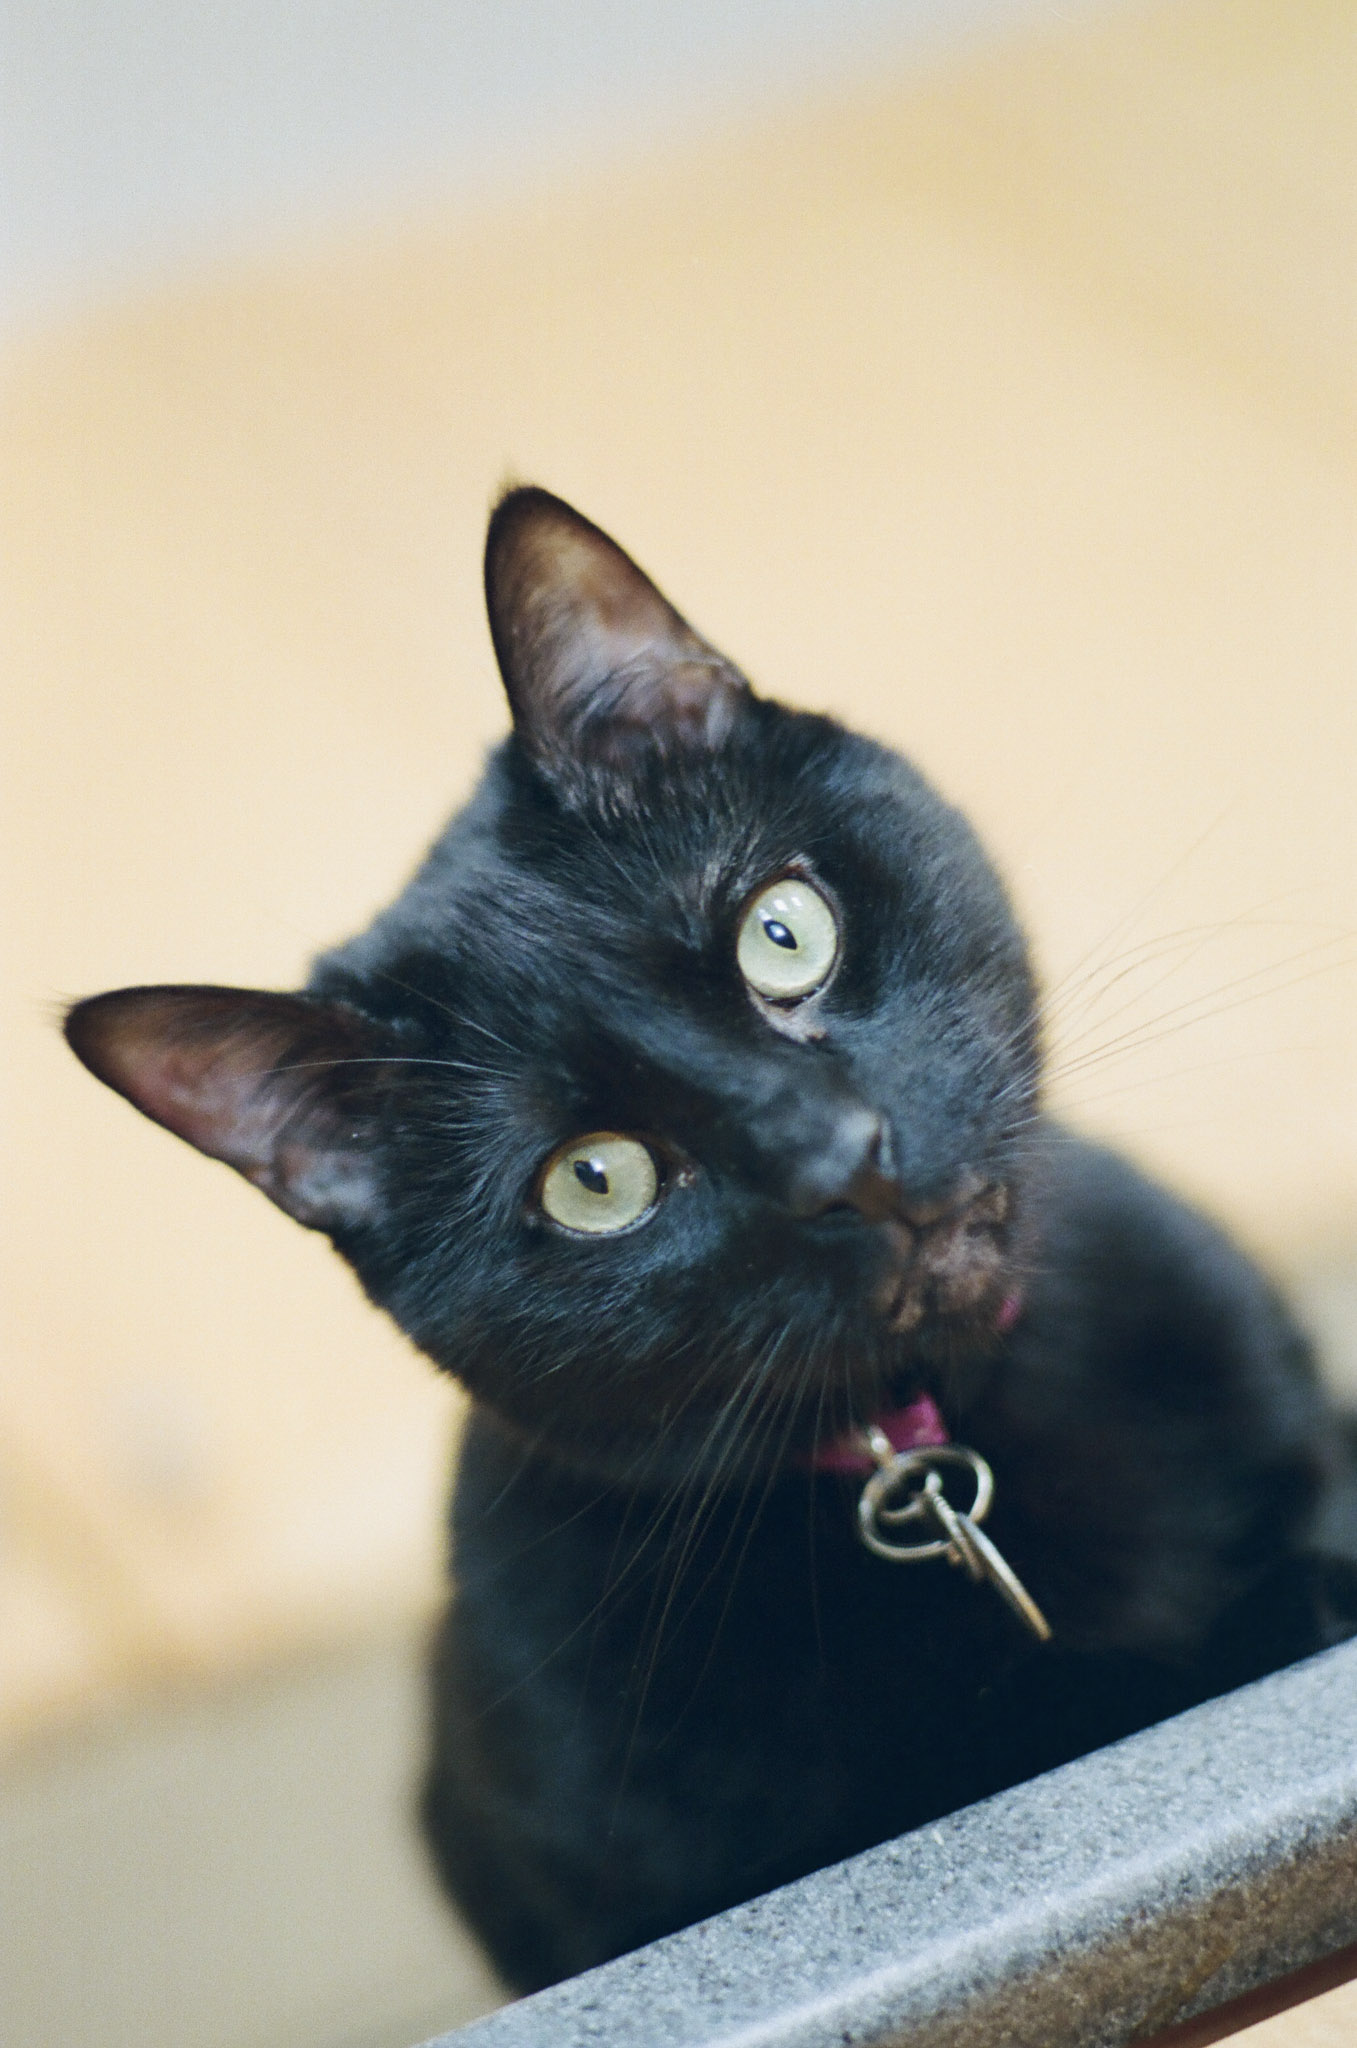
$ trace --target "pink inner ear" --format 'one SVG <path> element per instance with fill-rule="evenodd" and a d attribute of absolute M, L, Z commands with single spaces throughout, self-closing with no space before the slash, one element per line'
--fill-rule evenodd
<path fill-rule="evenodd" d="M 276 1114 L 270 1115 L 265 1105 L 268 1092 L 267 1061 L 262 1075 L 258 1069 L 262 1048 L 249 1044 L 201 1045 L 143 1042 L 127 1046 L 128 1094 L 145 1113 L 203 1151 L 247 1172 L 260 1169 L 272 1151 Z"/>
<path fill-rule="evenodd" d="M 290 1005 L 295 999 L 204 988 L 152 988 L 114 992 L 78 1006 L 68 1021 L 67 1035 L 78 1054 L 94 1072 L 152 1118 L 207 1153 L 246 1170 L 264 1164 L 286 1105 L 280 1102 L 273 1070 L 286 1053 L 290 1034 L 273 1004 Z"/>
<path fill-rule="evenodd" d="M 693 630 L 639 567 L 611 539 L 565 503 L 530 487 L 505 497 L 492 519 L 487 542 L 486 584 L 492 634 L 520 739 L 541 762 L 559 767 L 572 757 L 620 766 L 646 745 L 716 745 L 725 737 L 749 688 L 737 671 Z"/>
<path fill-rule="evenodd" d="M 370 1026 L 351 1012 L 301 996 L 213 988 L 171 987 L 116 991 L 77 1005 L 66 1021 L 67 1038 L 85 1065 L 147 1115 L 208 1155 L 233 1166 L 297 1219 L 319 1228 L 355 1220 L 373 1185 L 369 1159 L 355 1136 L 355 1120 L 365 1122 L 361 1096 L 380 1084 Z"/>

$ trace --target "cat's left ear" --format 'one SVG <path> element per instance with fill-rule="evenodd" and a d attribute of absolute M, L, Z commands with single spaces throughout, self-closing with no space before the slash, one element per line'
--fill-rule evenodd
<path fill-rule="evenodd" d="M 699 753 L 720 747 L 750 700 L 749 686 L 738 670 L 697 634 L 621 548 L 570 506 L 539 488 L 529 487 L 509 491 L 494 512 L 488 531 L 485 576 L 491 632 L 520 741 L 539 766 L 558 781 L 583 768 L 626 771 L 649 753 Z"/>
<path fill-rule="evenodd" d="M 341 1234 L 375 1220 L 380 1202 L 374 1139 L 392 1077 L 377 1027 L 347 1007 L 307 996 L 215 987 L 167 986 L 124 989 L 90 998 L 73 1006 L 65 1020 L 66 1039 L 88 1069 L 147 1115 L 208 1155 L 231 1165 L 303 1225 Z"/>

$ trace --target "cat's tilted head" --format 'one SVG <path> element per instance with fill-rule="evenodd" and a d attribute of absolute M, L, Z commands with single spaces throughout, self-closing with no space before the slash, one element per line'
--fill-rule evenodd
<path fill-rule="evenodd" d="M 898 757 L 834 724 L 758 697 L 612 542 L 559 500 L 527 488 L 504 498 L 489 527 L 486 593 L 515 730 L 404 892 L 367 932 L 320 960 L 302 994 L 181 987 L 120 990 L 76 1005 L 66 1032 L 85 1064 L 149 1115 L 252 1180 L 298 1220 L 328 1232 L 373 1296 L 427 1352 L 503 1416 L 567 1457 L 623 1474 L 737 1470 L 785 1456 L 944 1372 L 949 1358 L 982 1348 L 1021 1265 L 1026 1167 L 1039 1083 L 1033 993 L 1025 949 L 1000 885 L 967 824 Z"/>

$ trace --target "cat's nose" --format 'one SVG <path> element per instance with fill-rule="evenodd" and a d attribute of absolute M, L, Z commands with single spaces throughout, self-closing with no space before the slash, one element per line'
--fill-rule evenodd
<path fill-rule="evenodd" d="M 880 1114 L 864 1108 L 845 1111 L 837 1121 L 829 1138 L 809 1157 L 799 1162 L 788 1191 L 790 1208 L 797 1217 L 814 1218 L 837 1209 L 854 1209 L 867 1221 L 878 1222 L 904 1214 L 905 1192 L 896 1176 L 889 1127 Z"/>

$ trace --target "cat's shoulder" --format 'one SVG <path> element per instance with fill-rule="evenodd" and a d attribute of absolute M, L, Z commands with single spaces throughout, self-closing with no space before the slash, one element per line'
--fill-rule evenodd
<path fill-rule="evenodd" d="M 1277 1289 L 1258 1261 L 1221 1222 L 1118 1151 L 1055 1126 L 1043 1180 L 1040 1273 L 1065 1290 L 1092 1289 L 1098 1296 L 1120 1298 L 1128 1315 L 1152 1311 L 1159 1296 L 1170 1307 L 1196 1302 L 1202 1311 L 1238 1309 L 1290 1320 Z"/>
<path fill-rule="evenodd" d="M 1048 1400 L 1061 1407 L 1067 1424 L 1086 1407 L 1105 1424 L 1129 1405 L 1142 1421 L 1237 1428 L 1260 1449 L 1308 1434 L 1324 1409 L 1311 1349 L 1274 1280 L 1224 1226 L 1121 1154 L 1056 1128 L 1043 1178 L 1040 1228 L 1024 1315 L 1015 1335 L 1013 1386 L 1043 1409 Z"/>

